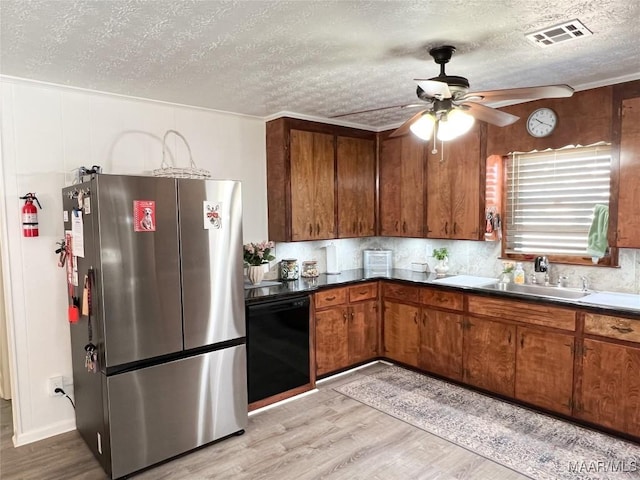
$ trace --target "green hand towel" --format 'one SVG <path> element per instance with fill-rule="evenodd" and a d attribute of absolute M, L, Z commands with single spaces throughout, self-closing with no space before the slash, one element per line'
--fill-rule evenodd
<path fill-rule="evenodd" d="M 596 204 L 594 208 L 594 214 L 592 223 L 588 235 L 587 254 L 591 256 L 595 263 L 604 256 L 608 247 L 607 237 L 609 214 L 609 210 L 608 205 Z"/>

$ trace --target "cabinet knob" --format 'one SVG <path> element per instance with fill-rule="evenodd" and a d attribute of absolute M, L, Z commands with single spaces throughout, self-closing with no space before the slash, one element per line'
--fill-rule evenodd
<path fill-rule="evenodd" d="M 448 234 L 448 222 L 445 222 L 445 224 L 444 228 L 445 234 Z"/>

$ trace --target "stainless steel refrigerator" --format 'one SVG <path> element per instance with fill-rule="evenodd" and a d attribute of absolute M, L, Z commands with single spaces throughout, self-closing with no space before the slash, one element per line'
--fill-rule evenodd
<path fill-rule="evenodd" d="M 242 432 L 247 422 L 246 346 L 243 280 L 241 187 L 239 182 L 97 174 L 85 182 L 63 189 L 65 236 L 73 251 L 66 265 L 70 304 L 75 302 L 84 313 L 78 321 L 70 324 L 77 429 L 111 478 L 119 478 L 218 439 Z M 95 346 L 94 362 L 88 361 L 87 346 Z"/>

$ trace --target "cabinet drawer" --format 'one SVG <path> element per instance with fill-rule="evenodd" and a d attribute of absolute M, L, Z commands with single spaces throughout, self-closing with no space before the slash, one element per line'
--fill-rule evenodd
<path fill-rule="evenodd" d="M 353 286 L 348 288 L 348 296 L 349 302 L 356 302 L 364 300 L 373 299 L 377 298 L 378 289 L 377 288 L 377 283 L 369 283 L 361 285 Z"/>
<path fill-rule="evenodd" d="M 590 334 L 634 342 L 640 342 L 640 321 L 611 316 L 587 313 L 585 316 L 585 324 L 584 329 L 585 333 Z"/>
<path fill-rule="evenodd" d="M 468 296 L 468 309 L 470 314 L 484 315 L 521 322 L 566 330 L 575 331 L 576 326 L 575 313 L 573 310 L 557 307 L 536 304 L 532 303 L 474 296 Z"/>
<path fill-rule="evenodd" d="M 431 306 L 451 309 L 456 310 L 463 310 L 463 293 L 451 292 L 434 289 L 424 288 L 420 290 L 420 303 Z"/>
<path fill-rule="evenodd" d="M 315 308 L 321 308 L 338 305 L 345 304 L 347 300 L 347 288 L 338 288 L 336 289 L 331 289 L 327 290 L 319 291 L 315 294 Z"/>
<path fill-rule="evenodd" d="M 387 298 L 400 300 L 417 303 L 419 298 L 419 291 L 418 287 L 413 287 L 401 284 L 389 283 L 385 283 L 383 293 L 384 291 L 384 297 Z"/>

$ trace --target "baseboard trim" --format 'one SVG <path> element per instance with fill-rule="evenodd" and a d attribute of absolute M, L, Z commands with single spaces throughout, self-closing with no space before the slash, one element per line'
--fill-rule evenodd
<path fill-rule="evenodd" d="M 30 431 L 19 433 L 14 433 L 12 439 L 14 447 L 19 447 L 57 435 L 71 431 L 76 429 L 75 419 L 69 419 L 47 426 L 46 428 L 30 430 Z"/>

